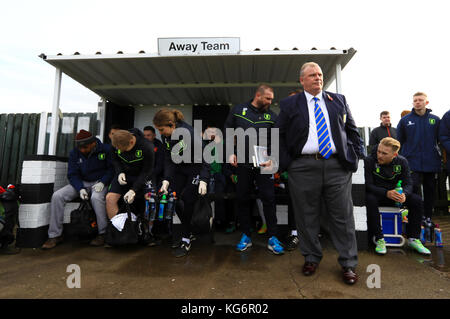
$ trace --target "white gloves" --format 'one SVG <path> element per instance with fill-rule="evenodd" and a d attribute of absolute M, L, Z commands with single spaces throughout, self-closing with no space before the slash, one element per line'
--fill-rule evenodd
<path fill-rule="evenodd" d="M 200 181 L 199 184 L 198 193 L 201 195 L 205 195 L 207 191 L 207 183 L 203 181 Z"/>
<path fill-rule="evenodd" d="M 87 193 L 86 188 L 85 190 L 84 188 L 80 190 L 80 198 L 83 200 L 87 200 L 89 198 L 88 191 Z"/>
<path fill-rule="evenodd" d="M 120 173 L 118 176 L 118 181 L 120 185 L 125 185 L 127 184 L 126 179 L 125 173 Z"/>
<path fill-rule="evenodd" d="M 136 194 L 133 190 L 130 189 L 124 196 L 124 201 L 130 204 L 133 203 L 134 199 L 134 198 Z"/>
<path fill-rule="evenodd" d="M 95 184 L 91 187 L 93 188 L 95 192 L 101 192 L 104 188 L 105 185 L 101 182 L 99 182 Z"/>
<path fill-rule="evenodd" d="M 165 180 L 163 180 L 161 190 L 160 188 L 160 192 L 162 192 L 164 194 L 168 194 L 168 191 L 169 181 Z"/>

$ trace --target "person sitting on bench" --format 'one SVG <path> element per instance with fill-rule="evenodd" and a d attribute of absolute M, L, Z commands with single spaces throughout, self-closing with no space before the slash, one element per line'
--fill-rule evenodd
<path fill-rule="evenodd" d="M 113 170 L 112 161 L 110 153 L 110 145 L 104 144 L 97 138 L 87 131 L 82 129 L 77 134 L 75 140 L 76 147 L 70 152 L 68 164 L 68 175 L 69 184 L 54 193 L 51 200 L 50 211 L 50 223 L 48 233 L 48 240 L 43 244 L 42 249 L 51 249 L 63 241 L 63 236 L 64 204 L 79 197 L 83 200 L 90 199 L 93 208 L 96 214 L 99 234 L 95 239 L 90 242 L 91 246 L 104 246 L 104 233 L 106 232 L 107 220 L 105 202 L 105 197 L 109 185 L 113 176 Z"/>
<path fill-rule="evenodd" d="M 379 206 L 395 206 L 396 202 L 407 206 L 409 211 L 408 218 L 408 223 L 406 228 L 408 240 L 408 246 L 422 254 L 429 255 L 431 254 L 429 250 L 425 248 L 419 239 L 421 219 L 423 214 L 423 202 L 421 198 L 412 192 L 412 183 L 408 161 L 403 157 L 397 154 L 400 148 L 400 143 L 396 140 L 387 136 L 381 140 L 377 147 L 377 153 L 374 152 L 364 159 L 365 183 L 365 187 L 366 191 L 365 195 L 367 214 L 367 218 L 369 237 L 375 236 L 376 244 L 375 252 L 379 254 L 386 254 L 386 244 L 382 233 Z M 401 194 L 395 190 L 396 186 L 401 179 L 403 191 Z"/>

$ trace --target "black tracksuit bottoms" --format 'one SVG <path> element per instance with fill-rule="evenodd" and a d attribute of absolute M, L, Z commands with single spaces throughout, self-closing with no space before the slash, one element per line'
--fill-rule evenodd
<path fill-rule="evenodd" d="M 182 224 L 182 238 L 189 238 L 191 233 L 191 221 L 194 209 L 195 202 L 199 197 L 198 190 L 199 184 L 193 184 L 194 178 L 200 173 L 200 169 L 196 167 L 191 168 L 187 167 L 177 168 L 171 183 L 168 188 L 176 192 L 177 198 L 182 200 L 182 206 L 178 200 L 176 208 L 176 212 Z"/>
<path fill-rule="evenodd" d="M 250 197 L 254 188 L 255 188 L 254 183 L 255 181 L 258 188 L 258 193 L 263 205 L 263 209 L 268 229 L 267 234 L 271 237 L 277 235 L 277 224 L 275 200 L 274 181 L 271 174 L 260 174 L 259 170 L 246 165 L 238 165 L 236 170 L 237 178 L 236 192 L 239 210 L 238 213 L 238 217 L 242 232 L 251 237 L 251 214 L 250 205 L 251 201 Z"/>

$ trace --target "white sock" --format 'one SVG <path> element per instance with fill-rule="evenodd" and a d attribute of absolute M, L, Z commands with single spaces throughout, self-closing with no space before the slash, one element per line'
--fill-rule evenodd
<path fill-rule="evenodd" d="M 297 230 L 292 230 L 291 233 L 291 235 L 296 236 L 298 236 Z"/>
<path fill-rule="evenodd" d="M 409 242 L 412 242 L 417 239 L 415 238 L 408 238 Z"/>

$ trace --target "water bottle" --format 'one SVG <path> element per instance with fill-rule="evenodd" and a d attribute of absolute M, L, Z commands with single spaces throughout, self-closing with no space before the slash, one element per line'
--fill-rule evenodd
<path fill-rule="evenodd" d="M 164 214 L 164 204 L 168 204 L 167 203 L 166 195 L 164 194 L 163 193 L 161 200 L 160 199 L 159 211 L 158 218 L 159 220 L 163 220 Z"/>
<path fill-rule="evenodd" d="M 166 216 L 165 218 L 169 220 L 172 218 L 174 205 L 174 197 L 176 193 L 174 191 L 169 197 L 169 199 L 167 203 L 167 211 Z"/>
<path fill-rule="evenodd" d="M 421 240 L 422 244 L 425 244 L 426 243 L 426 239 L 425 228 L 422 224 L 421 226 L 420 237 L 420 242 Z"/>
<path fill-rule="evenodd" d="M 433 242 L 434 233 L 433 232 L 433 225 L 431 221 L 431 218 L 427 218 L 425 222 L 425 235 L 426 241 L 431 242 Z"/>
<path fill-rule="evenodd" d="M 149 202 L 150 218 L 149 220 L 151 221 L 155 220 L 156 210 L 156 205 L 154 197 L 154 194 L 150 194 L 150 197 L 148 201 Z"/>
<path fill-rule="evenodd" d="M 396 186 L 395 191 L 396 191 L 400 194 L 404 193 L 403 192 L 403 189 L 401 185 L 402 184 L 402 180 L 399 180 Z M 403 204 L 399 202 L 395 202 L 395 204 L 397 207 L 401 207 L 402 205 Z"/>
<path fill-rule="evenodd" d="M 148 221 L 150 212 L 149 209 L 149 201 L 147 201 L 149 200 L 145 201 L 145 217 Z"/>
<path fill-rule="evenodd" d="M 209 189 L 208 188 L 209 193 L 214 193 L 215 191 L 215 178 L 213 177 L 211 177 L 209 181 L 209 185 L 208 187 Z"/>
<path fill-rule="evenodd" d="M 435 239 L 435 246 L 438 247 L 443 247 L 442 236 L 442 234 L 441 229 L 440 229 L 438 224 L 436 224 L 435 227 L 434 231 Z"/>

